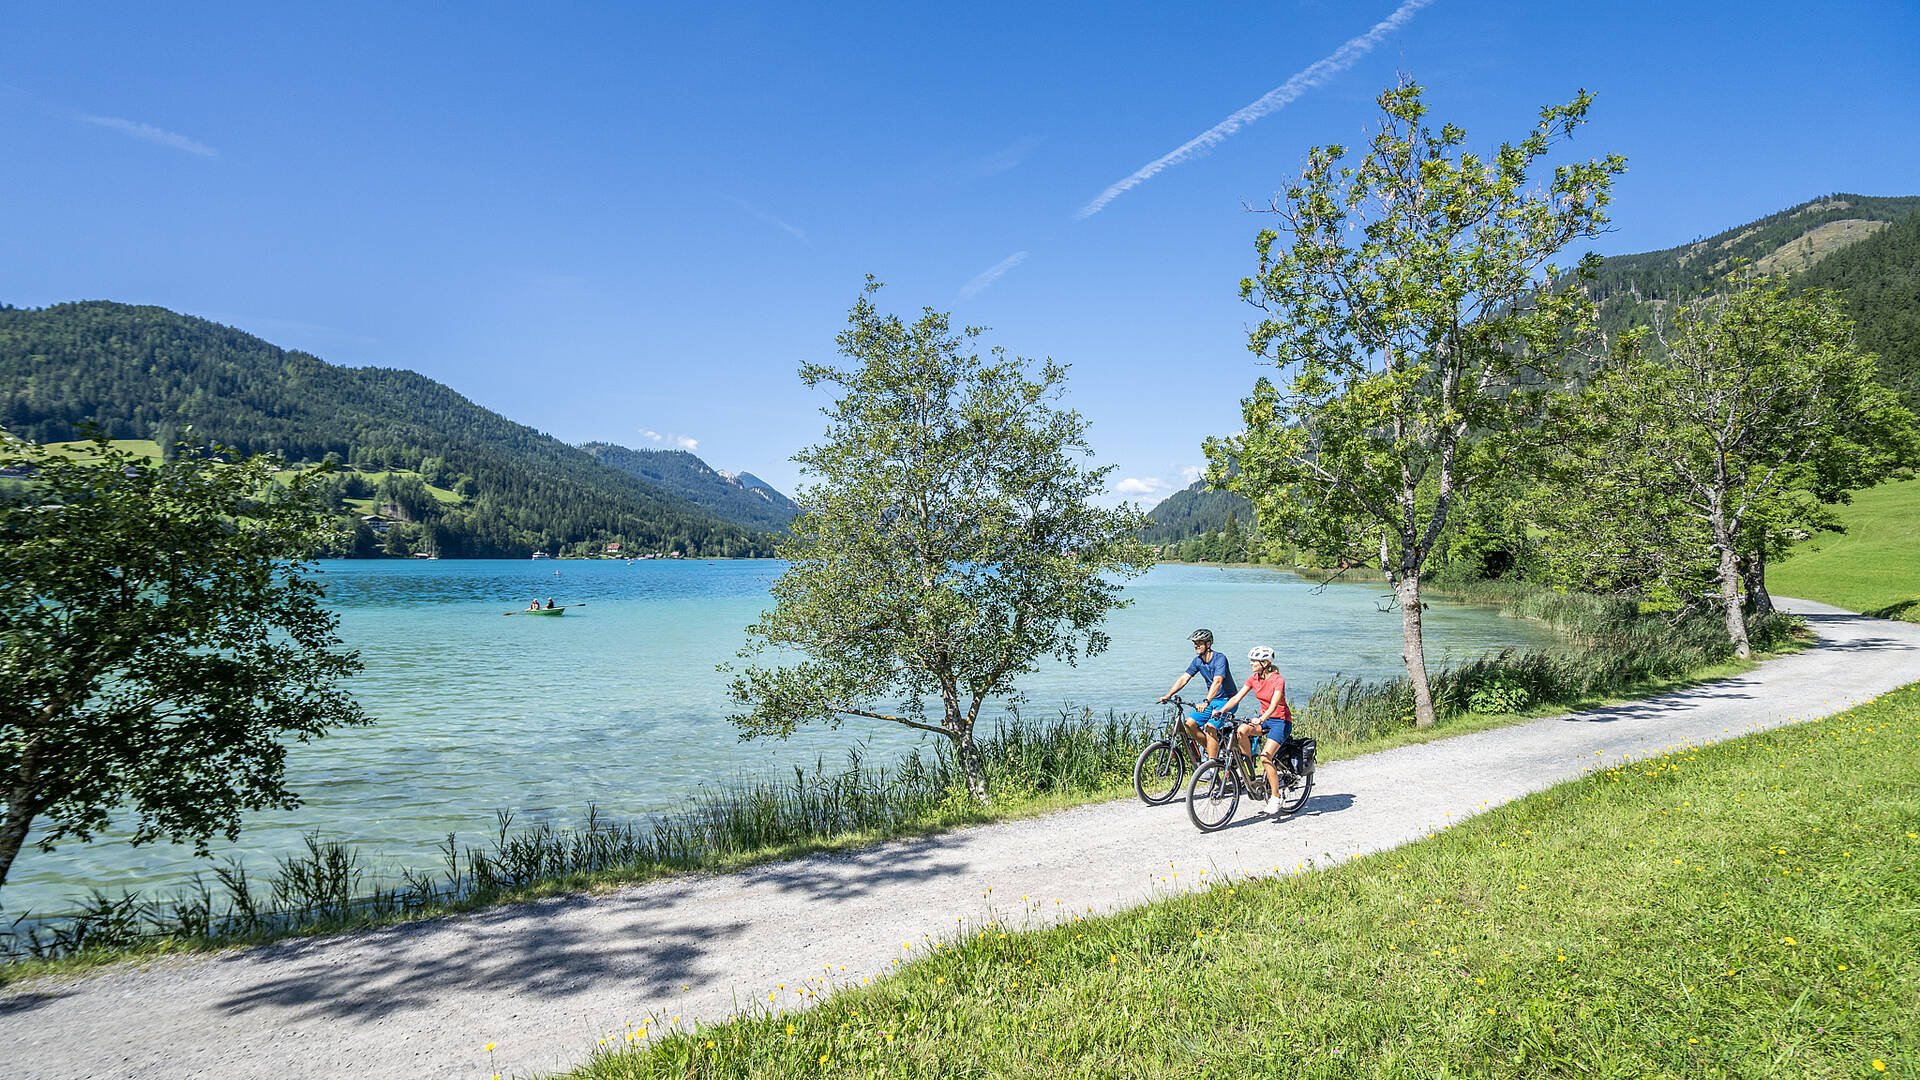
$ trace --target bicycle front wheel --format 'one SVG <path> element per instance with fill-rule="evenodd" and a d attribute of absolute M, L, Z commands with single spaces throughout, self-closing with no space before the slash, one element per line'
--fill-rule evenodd
<path fill-rule="evenodd" d="M 1203 832 L 1215 831 L 1227 825 L 1233 818 L 1240 795 L 1240 786 L 1236 777 L 1221 761 L 1213 760 L 1202 764 L 1195 772 L 1188 790 L 1187 805 L 1191 821 Z"/>
<path fill-rule="evenodd" d="M 1178 793 L 1186 772 L 1186 759 L 1183 751 L 1166 740 L 1159 740 L 1149 745 L 1137 758 L 1133 773 L 1135 789 L 1141 800 L 1148 805 L 1160 805 L 1171 801 Z"/>

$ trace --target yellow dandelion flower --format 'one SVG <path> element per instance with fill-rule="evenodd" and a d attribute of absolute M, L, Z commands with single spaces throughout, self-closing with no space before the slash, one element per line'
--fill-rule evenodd
<path fill-rule="evenodd" d="M 1879 1059 L 1874 1059 L 1871 1064 L 1875 1071 L 1883 1072 L 1887 1070 L 1887 1066 L 1885 1062 Z"/>
<path fill-rule="evenodd" d="M 490 1041 L 483 1049 L 487 1052 L 492 1052 L 495 1048 L 496 1044 Z"/>

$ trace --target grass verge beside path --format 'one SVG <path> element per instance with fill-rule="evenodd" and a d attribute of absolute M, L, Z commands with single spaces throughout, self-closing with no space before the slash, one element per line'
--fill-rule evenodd
<path fill-rule="evenodd" d="M 1920 479 L 1894 482 L 1854 493 L 1851 503 L 1836 509 L 1848 532 L 1817 534 L 1787 559 L 1768 568 L 1768 589 L 1780 595 L 1803 597 L 1878 616 L 1920 623 Z"/>
<path fill-rule="evenodd" d="M 601 1051 L 575 1080 L 676 1076 L 1153 1077 L 1205 1074 L 1301 1077 L 1920 1077 L 1920 685 L 1913 685 L 1831 718 L 1624 765 L 1500 807 L 1430 839 L 1314 874 L 1221 884 L 1126 912 L 1026 933 L 985 925 L 872 986 L 841 990 L 807 1013 L 754 1015 L 697 1032 L 663 1032 L 633 1048 Z"/>

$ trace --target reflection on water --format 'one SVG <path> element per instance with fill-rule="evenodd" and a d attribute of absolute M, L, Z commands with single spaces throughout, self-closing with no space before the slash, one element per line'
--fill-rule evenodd
<path fill-rule="evenodd" d="M 768 604 L 768 588 L 782 564 L 768 561 L 441 561 L 326 562 L 329 602 L 341 615 L 341 633 L 367 664 L 351 688 L 377 723 L 290 750 L 288 779 L 306 801 L 299 810 L 251 815 L 238 844 L 215 846 L 215 860 L 235 855 L 258 867 L 299 848 L 305 831 L 355 842 L 382 872 L 437 864 L 433 846 L 455 831 L 474 841 L 492 829 L 495 810 L 511 810 L 519 821 L 578 821 L 591 801 L 616 818 L 671 806 L 704 783 L 725 780 L 747 769 L 843 761 L 847 746 L 862 740 L 872 754 L 891 755 L 919 742 L 918 733 L 893 725 L 853 719 L 840 729 L 805 729 L 786 742 L 742 743 L 726 718 L 725 678 L 714 670 L 745 643 L 744 629 Z M 1063 704 L 1139 711 L 1164 691 L 1192 655 L 1185 636 L 1197 626 L 1211 627 L 1240 677 L 1250 645 L 1271 645 L 1296 701 L 1333 673 L 1390 676 L 1399 670 L 1400 615 L 1381 610 L 1385 586 L 1341 584 L 1321 589 L 1281 571 L 1162 565 L 1128 586 L 1130 606 L 1109 617 L 1110 650 L 1075 667 L 1048 661 L 1021 682 L 1030 709 L 1050 713 Z M 58 908 L 84 888 L 168 889 L 211 864 L 169 844 L 133 848 L 112 832 L 87 845 L 67 844 L 51 855 L 23 850 L 0 894 L 8 913 Z M 1424 615 L 1431 667 L 1503 646 L 1545 644 L 1546 630 L 1486 611 L 1436 605 Z M 560 618 L 508 615 L 548 595 L 561 604 L 584 603 Z"/>

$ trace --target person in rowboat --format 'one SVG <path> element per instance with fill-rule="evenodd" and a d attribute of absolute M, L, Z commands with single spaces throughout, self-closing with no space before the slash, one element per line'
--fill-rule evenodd
<path fill-rule="evenodd" d="M 539 598 L 536 597 L 531 600 L 527 609 L 524 609 L 530 611 L 540 610 L 540 603 Z"/>
<path fill-rule="evenodd" d="M 545 608 L 550 610 L 556 607 L 555 603 L 552 597 L 548 597 L 546 601 Z"/>

